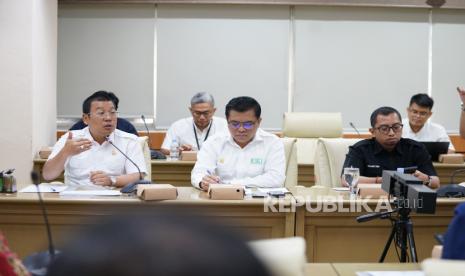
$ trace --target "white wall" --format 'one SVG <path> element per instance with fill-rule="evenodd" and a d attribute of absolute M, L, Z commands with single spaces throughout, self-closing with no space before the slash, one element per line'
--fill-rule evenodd
<path fill-rule="evenodd" d="M 157 126 L 163 128 L 177 119 L 188 115 L 189 98 L 196 91 L 209 91 L 217 99 L 218 115 L 222 116 L 224 103 L 232 97 L 245 94 L 256 97 L 262 103 L 264 128 L 281 129 L 283 111 L 300 111 L 341 112 L 343 116 L 343 126 L 346 131 L 352 131 L 348 122 L 353 122 L 360 130 L 365 131 L 369 128 L 369 116 L 374 109 L 383 105 L 390 105 L 396 108 L 404 115 L 411 96 L 417 93 L 430 93 L 436 102 L 432 121 L 443 124 L 450 133 L 457 133 L 459 110 L 455 86 L 465 84 L 465 53 L 462 49 L 465 41 L 465 10 L 298 6 L 292 7 L 284 5 L 202 5 L 160 4 L 152 9 L 158 12 L 153 21 L 155 34 L 147 44 L 153 46 L 152 52 L 146 55 L 149 61 L 156 60 L 153 70 L 147 70 L 150 74 L 154 72 L 156 76 L 145 76 L 157 86 L 153 98 L 117 91 L 123 102 L 134 104 L 157 102 L 155 113 Z M 109 48 L 99 54 L 93 53 L 85 66 L 98 65 L 109 57 L 124 60 L 113 48 Z M 86 39 L 84 33 L 71 28 L 58 37 L 63 44 Z M 76 73 L 62 80 L 59 73 L 59 83 L 63 81 L 63 93 L 75 88 L 75 82 L 87 77 Z M 75 59 L 74 55 L 88 56 L 89 48 L 75 47 L 73 51 L 59 58 L 59 63 Z M 59 107 L 75 105 L 76 99 L 74 94 L 59 98 Z M 108 83 L 130 82 L 134 80 L 128 76 L 122 77 Z M 125 21 L 125 12 L 123 8 L 114 21 Z M 88 5 L 86 13 L 102 8 L 98 5 Z M 79 67 L 81 58 L 77 63 L 66 64 L 64 68 Z M 92 74 L 96 79 L 102 78 L 102 74 Z M 294 104 L 288 110 L 288 99 Z M 80 30 L 88 24 L 82 22 L 79 28 Z M 72 8 L 78 11 L 80 4 Z M 131 15 L 131 7 L 126 12 Z M 129 115 L 139 115 L 140 111 Z"/>
<path fill-rule="evenodd" d="M 2 130 L 0 137 L 0 170 L 11 168 L 16 168 L 16 174 L 20 187 L 30 181 L 30 174 L 34 155 L 41 145 L 53 144 L 54 139 L 56 115 L 56 34 L 57 2 L 53 0 L 46 1 L 34 0 L 26 0 L 16 1 L 0 0 L 0 58 L 0 93 L 1 97 L 0 118 L 0 123 Z"/>

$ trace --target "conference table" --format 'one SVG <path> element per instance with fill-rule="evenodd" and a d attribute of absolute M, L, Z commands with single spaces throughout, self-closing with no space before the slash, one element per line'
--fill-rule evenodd
<path fill-rule="evenodd" d="M 356 272 L 365 271 L 416 271 L 421 270 L 420 264 L 416 263 L 308 263 L 305 267 L 305 276 L 318 276 L 322 275 L 327 276 L 355 276 Z"/>
<path fill-rule="evenodd" d="M 175 210 L 187 213 L 200 214 L 241 232 L 249 239 L 259 239 L 289 237 L 294 236 L 295 216 L 294 212 L 264 212 L 264 199 L 246 198 L 242 200 L 211 200 L 206 193 L 190 187 L 178 187 L 178 199 L 161 201 L 143 201 L 134 196 L 61 196 L 57 193 L 43 193 L 44 198 L 54 239 L 58 246 L 69 237 L 69 233 L 99 222 L 106 217 L 114 215 L 148 212 L 153 213 L 158 211 L 167 213 Z M 45 226 L 37 195 L 33 193 L 17 193 L 15 194 L 0 194 L 0 229 L 8 239 L 10 247 L 22 257 L 37 251 L 47 249 Z M 293 205 L 293 198 L 290 194 L 275 203 L 285 206 Z"/>
<path fill-rule="evenodd" d="M 361 223 L 356 222 L 356 217 L 372 211 L 382 211 L 387 211 L 387 200 L 350 198 L 348 192 L 339 192 L 327 187 L 314 186 L 312 187 L 297 187 L 290 189 L 297 203 L 296 214 L 296 236 L 302 236 L 306 239 L 307 257 L 308 262 L 377 262 L 388 239 L 391 229 L 391 224 L 389 220 L 376 219 Z M 411 216 L 418 259 L 420 261 L 431 256 L 433 246 L 437 244 L 434 238 L 434 234 L 445 232 L 453 216 L 454 208 L 465 199 L 444 199 L 438 198 L 435 214 L 417 214 L 412 211 Z M 386 262 L 397 262 L 398 260 L 392 245 L 386 258 Z"/>
<path fill-rule="evenodd" d="M 152 180 L 157 183 L 168 183 L 177 186 L 190 186 L 190 177 L 191 171 L 196 161 L 180 161 L 158 160 L 151 160 Z M 314 164 L 298 164 L 298 183 L 303 186 L 310 187 L 315 185 L 315 179 Z M 450 175 L 456 170 L 461 169 L 465 169 L 465 164 L 453 164 L 433 163 L 442 184 L 450 183 Z M 45 180 L 42 177 L 42 169 L 47 159 L 35 158 L 33 161 L 34 169 L 39 175 L 42 182 Z M 456 183 L 465 182 L 465 172 L 456 176 L 455 181 Z M 63 174 L 56 180 L 59 181 L 63 181 Z"/>

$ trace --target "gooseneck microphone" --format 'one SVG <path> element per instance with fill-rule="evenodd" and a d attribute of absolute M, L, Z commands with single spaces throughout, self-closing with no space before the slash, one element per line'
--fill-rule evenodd
<path fill-rule="evenodd" d="M 361 136 L 359 131 L 358 130 L 352 122 L 349 122 L 349 125 L 355 130 L 359 137 Z"/>
<path fill-rule="evenodd" d="M 130 158 L 120 149 L 110 140 L 109 136 L 106 136 L 105 139 L 116 149 L 128 160 L 135 166 L 138 171 L 139 175 L 139 180 L 143 180 L 143 176 L 138 165 Z"/>
<path fill-rule="evenodd" d="M 58 251 L 55 251 L 49 222 L 48 217 L 46 210 L 45 205 L 42 198 L 39 187 L 39 183 L 40 183 L 38 174 L 34 170 L 31 173 L 31 179 L 33 183 L 37 189 L 37 194 L 39 198 L 39 202 L 41 207 L 44 220 L 47 232 L 48 242 L 48 251 L 41 252 L 35 253 L 24 258 L 24 265 L 32 275 L 46 275 L 48 266 L 55 258 Z"/>
<path fill-rule="evenodd" d="M 150 184 L 151 182 L 143 179 L 143 176 L 139 167 L 135 162 L 120 149 L 110 140 L 109 135 L 104 138 L 128 160 L 135 166 L 138 171 L 139 175 L 139 180 L 135 182 L 131 183 L 127 185 L 123 188 L 122 187 L 121 192 L 126 193 L 130 193 L 135 192 L 136 189 L 138 184 Z"/>
<path fill-rule="evenodd" d="M 149 130 L 145 119 L 145 117 L 142 113 L 141 118 L 144 124 L 145 128 L 147 132 L 148 142 L 151 158 L 152 159 L 166 159 L 166 156 L 162 153 L 161 152 L 156 150 L 150 149 L 151 141 Z"/>
<path fill-rule="evenodd" d="M 145 117 L 142 113 L 141 118 L 143 122 L 147 133 L 149 147 L 150 149 L 151 142 L 149 130 L 145 119 Z"/>

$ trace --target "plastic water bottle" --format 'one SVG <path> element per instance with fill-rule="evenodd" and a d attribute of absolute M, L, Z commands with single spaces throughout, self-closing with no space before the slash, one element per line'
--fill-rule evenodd
<path fill-rule="evenodd" d="M 177 161 L 175 160 L 179 160 L 179 145 L 176 139 L 173 139 L 170 148 L 170 160 Z"/>

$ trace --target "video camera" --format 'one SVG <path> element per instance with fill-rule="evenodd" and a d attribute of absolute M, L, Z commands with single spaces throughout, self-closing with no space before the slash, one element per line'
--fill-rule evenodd
<path fill-rule="evenodd" d="M 387 192 L 392 196 L 397 198 L 398 208 L 406 208 L 414 210 L 418 213 L 431 214 L 435 214 L 437 193 L 435 191 L 424 185 L 422 181 L 410 174 L 406 174 L 394 171 L 384 170 L 382 176 L 382 189 Z"/>

